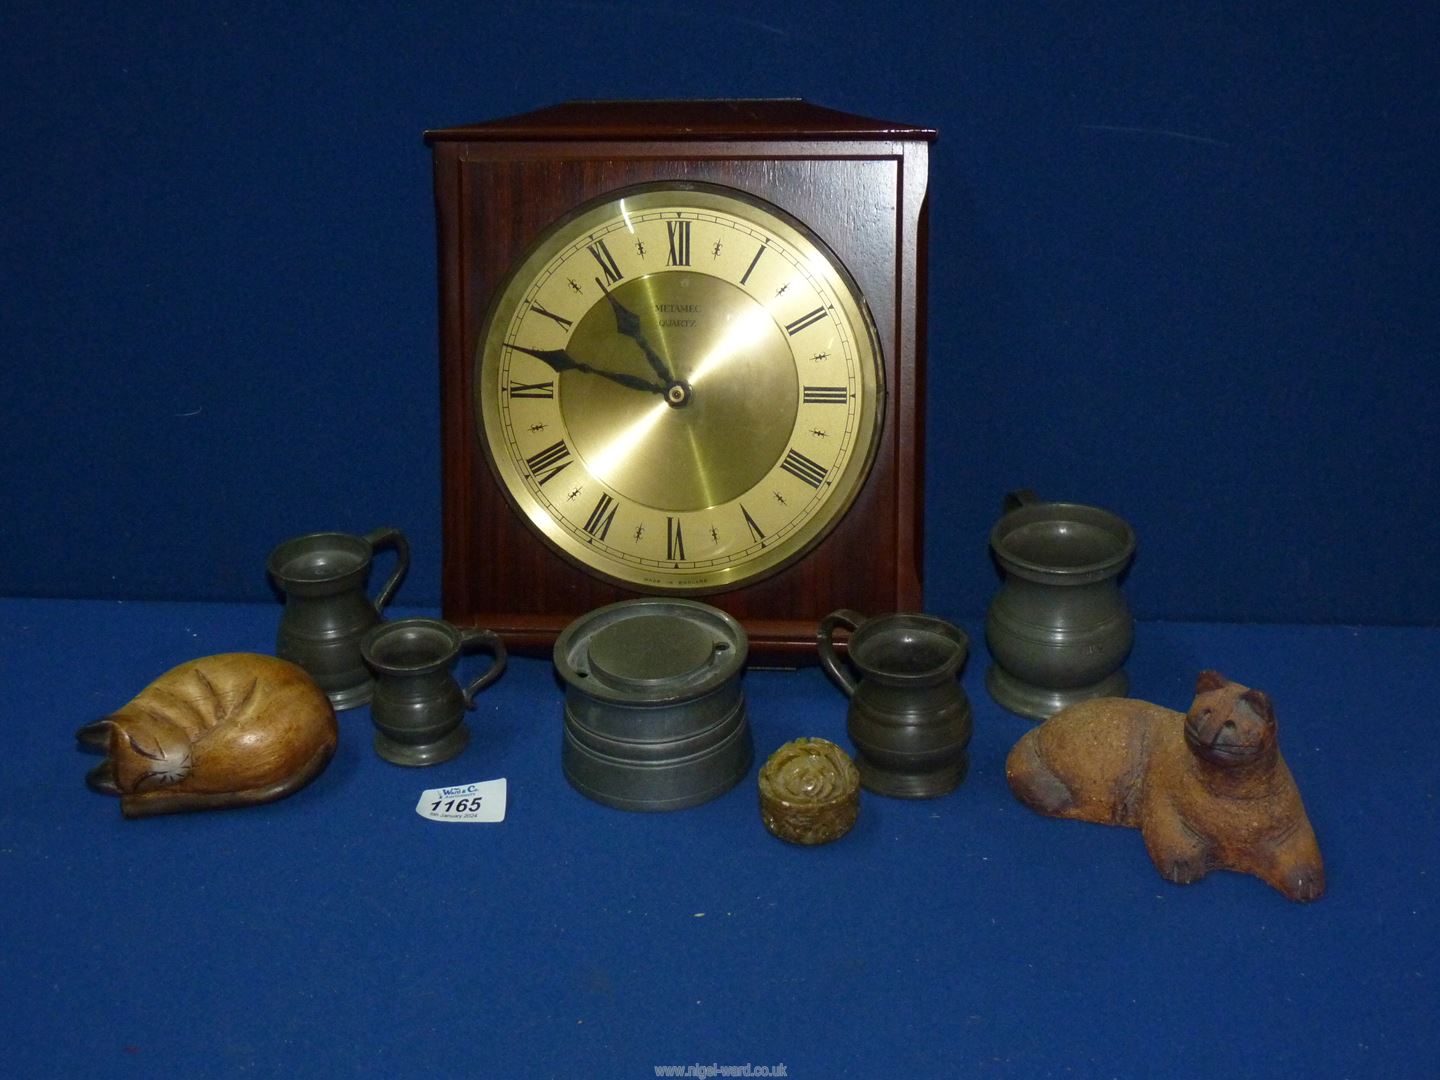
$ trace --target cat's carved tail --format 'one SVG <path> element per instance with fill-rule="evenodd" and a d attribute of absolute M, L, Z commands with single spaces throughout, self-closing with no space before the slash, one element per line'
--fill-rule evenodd
<path fill-rule="evenodd" d="M 1006 776 L 1010 787 L 1020 801 L 1035 811 L 1052 816 L 1064 816 L 1077 806 L 1073 792 L 1047 765 L 1040 753 L 1038 735 L 1040 730 L 1036 728 L 1026 733 L 1011 750 L 1006 762 Z"/>

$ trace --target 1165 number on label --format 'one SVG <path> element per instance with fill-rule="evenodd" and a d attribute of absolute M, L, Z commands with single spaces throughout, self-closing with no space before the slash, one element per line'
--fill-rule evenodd
<path fill-rule="evenodd" d="M 425 790 L 421 795 L 416 807 L 417 814 L 429 820 L 447 822 L 472 822 L 491 823 L 503 821 L 506 808 L 506 779 L 502 779 Z"/>

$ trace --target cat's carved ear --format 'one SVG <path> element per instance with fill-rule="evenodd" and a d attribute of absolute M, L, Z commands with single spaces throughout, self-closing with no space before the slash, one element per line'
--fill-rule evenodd
<path fill-rule="evenodd" d="M 1198 675 L 1195 693 L 1199 695 L 1221 689 L 1232 683 L 1217 671 L 1206 669 Z"/>
<path fill-rule="evenodd" d="M 1266 722 L 1273 723 L 1274 719 L 1273 705 L 1268 695 L 1260 690 L 1248 689 L 1241 696 L 1240 700 L 1246 703 Z"/>

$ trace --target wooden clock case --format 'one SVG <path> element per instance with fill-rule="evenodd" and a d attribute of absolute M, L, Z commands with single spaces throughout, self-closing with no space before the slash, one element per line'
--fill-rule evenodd
<path fill-rule="evenodd" d="M 456 624 L 493 628 L 518 652 L 544 652 L 572 619 L 599 606 L 642 595 L 592 575 L 553 550 L 514 508 L 493 474 L 477 428 L 475 356 L 491 299 L 542 231 L 575 208 L 614 190 L 654 181 L 700 181 L 735 188 L 764 199 L 801 221 L 839 257 L 864 295 L 875 320 L 883 360 L 886 395 L 882 431 L 869 476 L 844 517 L 807 553 L 766 578 L 700 597 L 738 618 L 749 634 L 752 662 L 793 666 L 813 659 L 819 619 L 841 606 L 869 614 L 922 607 L 924 365 L 928 154 L 935 131 L 845 114 L 796 100 L 575 102 L 491 122 L 426 132 L 434 157 L 440 288 L 443 538 L 442 594 L 445 617 Z"/>

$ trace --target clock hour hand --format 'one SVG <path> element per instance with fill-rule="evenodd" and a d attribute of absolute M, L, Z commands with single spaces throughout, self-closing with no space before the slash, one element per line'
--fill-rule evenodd
<path fill-rule="evenodd" d="M 634 340 L 644 352 L 647 361 L 660 379 L 669 384 L 675 381 L 664 360 L 653 348 L 645 337 L 638 316 L 620 303 L 597 277 L 597 281 L 611 306 L 619 333 Z"/>
<path fill-rule="evenodd" d="M 667 387 L 627 373 L 608 371 L 577 360 L 564 350 L 539 350 L 516 344 L 512 344 L 508 347 L 539 359 L 558 373 L 573 370 L 597 375 L 611 380 L 625 387 L 661 394 L 665 393 Z"/>

